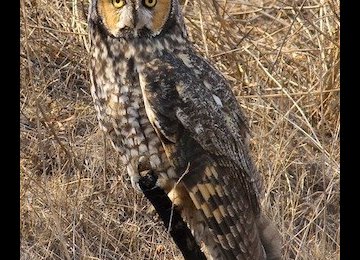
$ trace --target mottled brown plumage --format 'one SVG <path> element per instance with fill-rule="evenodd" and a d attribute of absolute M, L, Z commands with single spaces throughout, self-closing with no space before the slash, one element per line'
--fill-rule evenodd
<path fill-rule="evenodd" d="M 280 259 L 280 240 L 276 230 L 261 212 L 259 201 L 261 190 L 261 181 L 249 155 L 247 144 L 248 129 L 243 115 L 230 87 L 221 73 L 195 51 L 188 39 L 177 0 L 129 0 L 125 1 L 109 0 L 93 0 L 90 8 L 89 21 L 91 46 L 91 74 L 92 86 L 91 90 L 100 126 L 110 138 L 115 149 L 119 152 L 131 178 L 132 184 L 136 187 L 141 171 L 152 170 L 158 177 L 157 185 L 165 190 L 181 211 L 199 243 L 204 243 L 210 259 Z"/>

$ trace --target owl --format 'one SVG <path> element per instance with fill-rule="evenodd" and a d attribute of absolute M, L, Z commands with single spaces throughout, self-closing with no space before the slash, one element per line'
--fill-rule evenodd
<path fill-rule="evenodd" d="M 100 127 L 107 135 L 126 168 L 134 188 L 139 189 L 138 182 L 142 175 L 150 171 L 157 176 L 156 185 L 165 191 L 180 211 L 198 243 L 202 245 L 208 259 L 280 259 L 280 237 L 274 226 L 261 210 L 260 204 L 261 188 L 260 177 L 250 157 L 247 142 L 249 130 L 244 116 L 229 84 L 221 73 L 208 61 L 198 54 L 189 40 L 178 0 L 91 0 L 88 21 L 91 46 L 90 74 L 91 82 L 91 91 Z"/>

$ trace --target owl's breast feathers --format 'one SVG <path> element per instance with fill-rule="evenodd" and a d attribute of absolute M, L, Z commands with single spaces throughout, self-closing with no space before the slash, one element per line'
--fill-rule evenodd
<path fill-rule="evenodd" d="M 228 259 L 264 259 L 264 253 L 260 240 L 256 222 L 260 212 L 258 193 L 260 182 L 248 153 L 246 144 L 247 128 L 244 117 L 235 98 L 225 80 L 211 65 L 191 51 L 176 51 L 171 53 L 165 52 L 153 59 L 147 54 L 148 59 L 138 59 L 138 71 L 146 112 L 165 149 L 167 155 L 190 196 L 197 210 L 201 213 L 214 236 L 216 242 L 221 245 L 222 256 Z"/>

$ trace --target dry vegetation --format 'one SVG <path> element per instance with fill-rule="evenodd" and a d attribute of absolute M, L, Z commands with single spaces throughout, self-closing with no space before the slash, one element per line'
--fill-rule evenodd
<path fill-rule="evenodd" d="M 273 218 L 282 234 L 284 259 L 339 259 L 339 175 L 339 132 L 339 0 L 242 0 L 189 0 L 184 2 L 184 11 L 190 35 L 201 53 L 213 61 L 229 80 L 248 118 L 253 135 L 251 144 L 254 158 L 264 177 L 265 189 L 264 208 Z M 99 131 L 89 91 L 87 26 L 85 17 L 88 3 L 75 0 L 21 0 L 21 44 L 20 55 L 21 77 L 20 99 L 21 111 L 20 211 L 21 259 L 181 259 L 181 255 L 142 195 L 134 192 L 116 154 Z"/>

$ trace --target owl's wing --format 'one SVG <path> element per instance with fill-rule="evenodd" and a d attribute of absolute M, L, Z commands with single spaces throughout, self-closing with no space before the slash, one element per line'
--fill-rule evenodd
<path fill-rule="evenodd" d="M 195 75 L 193 71 L 180 60 L 170 55 L 148 63 L 140 72 L 140 80 L 147 114 L 162 142 L 168 157 L 175 167 L 195 206 L 201 212 L 215 239 L 221 246 L 223 256 L 227 259 L 262 259 L 263 252 L 256 224 L 256 219 L 259 213 L 259 205 L 256 187 L 251 173 L 252 167 L 248 157 L 242 134 L 235 128 L 240 124 L 237 111 L 228 111 L 226 104 L 211 88 L 207 87 L 199 75 Z"/>
<path fill-rule="evenodd" d="M 189 62 L 188 66 L 193 66 L 193 69 L 201 73 L 201 78 L 203 79 L 203 83 L 211 92 L 213 94 L 219 97 L 222 102 L 223 107 L 223 111 L 227 114 L 232 118 L 232 122 L 237 128 L 233 130 L 242 135 L 243 138 L 246 138 L 248 134 L 250 134 L 246 119 L 240 108 L 239 104 L 236 99 L 228 83 L 222 74 L 218 72 L 214 66 L 202 57 L 198 56 L 196 52 L 192 51 L 189 51 L 185 54 Z"/>

